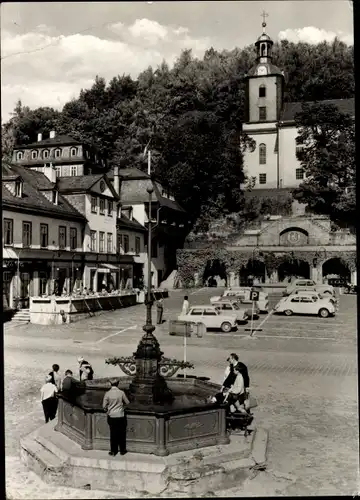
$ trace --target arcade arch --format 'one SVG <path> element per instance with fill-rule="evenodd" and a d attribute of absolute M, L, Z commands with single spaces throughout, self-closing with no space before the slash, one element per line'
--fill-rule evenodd
<path fill-rule="evenodd" d="M 322 273 L 323 279 L 334 277 L 338 277 L 347 279 L 350 283 L 351 277 L 351 272 L 347 265 L 343 262 L 341 258 L 334 257 L 327 260 L 323 263 L 322 268 Z"/>
<path fill-rule="evenodd" d="M 219 286 L 220 279 L 226 287 L 227 285 L 227 279 L 226 264 L 218 259 L 214 259 L 207 261 L 203 275 L 203 284 L 210 286 Z"/>

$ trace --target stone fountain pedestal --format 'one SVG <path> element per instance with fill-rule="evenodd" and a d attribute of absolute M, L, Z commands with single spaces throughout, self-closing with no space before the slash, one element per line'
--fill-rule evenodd
<path fill-rule="evenodd" d="M 238 486 L 250 476 L 257 465 L 264 465 L 266 461 L 267 431 L 254 427 L 253 432 L 246 438 L 242 435 L 231 435 L 231 444 L 211 446 L 199 449 L 180 452 L 164 457 L 129 452 L 126 456 L 109 457 L 107 451 L 95 450 L 83 450 L 80 445 L 61 433 L 54 431 L 54 423 L 50 422 L 21 440 L 21 457 L 23 462 L 48 484 L 80 488 L 111 491 L 122 497 L 137 494 L 141 496 L 147 494 L 164 496 L 179 493 L 190 495 L 206 494 L 217 490 Z"/>

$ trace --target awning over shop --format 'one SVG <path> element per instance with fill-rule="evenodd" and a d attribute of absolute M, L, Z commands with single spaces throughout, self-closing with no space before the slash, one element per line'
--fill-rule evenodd
<path fill-rule="evenodd" d="M 107 269 L 117 271 L 119 270 L 119 266 L 117 266 L 113 264 L 109 263 L 105 263 L 104 265 L 103 263 L 103 267 Z"/>

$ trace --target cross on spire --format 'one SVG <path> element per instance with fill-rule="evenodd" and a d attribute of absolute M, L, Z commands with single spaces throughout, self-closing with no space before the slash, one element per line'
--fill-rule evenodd
<path fill-rule="evenodd" d="M 262 25 L 263 29 L 264 33 L 265 32 L 266 22 L 266 17 L 270 16 L 264 11 L 263 11 L 261 15 L 261 16 L 263 19 Z"/>

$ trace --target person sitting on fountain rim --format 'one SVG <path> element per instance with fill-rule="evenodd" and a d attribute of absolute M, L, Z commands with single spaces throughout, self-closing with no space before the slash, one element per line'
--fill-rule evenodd
<path fill-rule="evenodd" d="M 234 369 L 235 371 L 235 379 L 232 385 L 228 390 L 226 387 L 226 393 L 224 401 L 230 404 L 230 410 L 233 414 L 236 410 L 242 413 L 247 413 L 244 405 L 245 399 L 245 392 L 244 381 L 243 377 L 241 373 L 241 368 L 237 364 Z"/>
<path fill-rule="evenodd" d="M 248 395 L 249 393 L 250 380 L 247 367 L 244 363 L 240 362 L 237 354 L 232 352 L 227 360 L 229 364 L 225 371 L 224 378 L 223 386 L 222 387 L 222 392 L 226 388 L 231 387 L 236 376 L 235 371 L 235 366 L 238 366 L 243 377 L 244 381 L 245 394 Z"/>

